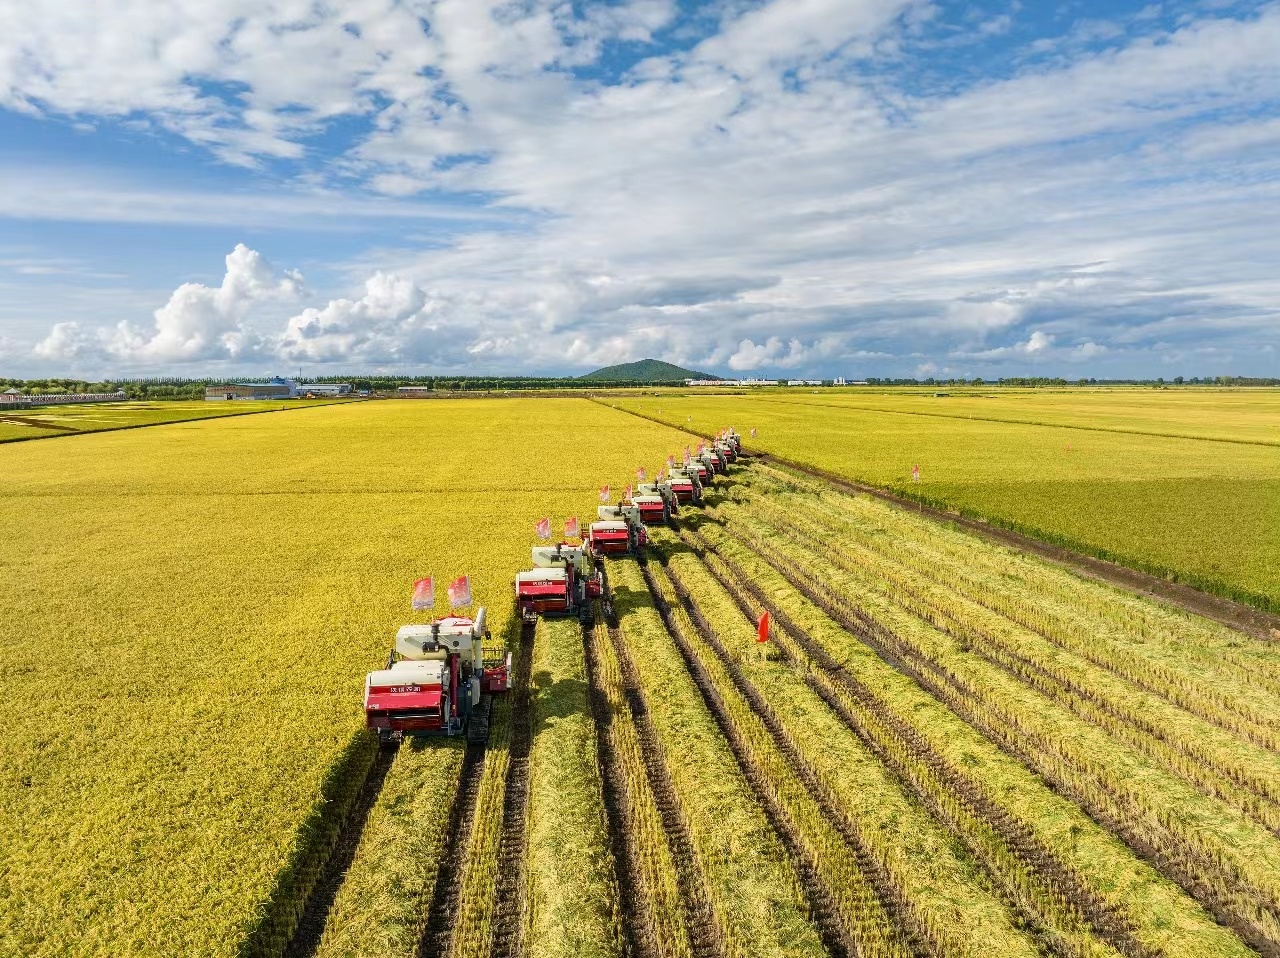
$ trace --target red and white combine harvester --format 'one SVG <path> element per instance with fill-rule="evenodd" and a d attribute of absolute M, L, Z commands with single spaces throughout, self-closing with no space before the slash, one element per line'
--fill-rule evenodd
<path fill-rule="evenodd" d="M 638 555 L 641 549 L 648 545 L 648 536 L 639 506 L 630 501 L 625 501 L 615 506 L 598 506 L 598 520 L 590 525 L 588 533 L 588 542 L 594 557 L 613 557 L 627 555 Z"/>
<path fill-rule="evenodd" d="M 385 668 L 367 674 L 364 703 L 367 727 L 376 730 L 383 745 L 401 740 L 407 734 L 457 735 L 466 732 L 468 741 L 482 743 L 487 740 L 492 696 L 508 691 L 511 686 L 511 664 L 509 652 L 492 659 L 485 658 L 484 644 L 490 637 L 485 628 L 485 610 L 482 606 L 473 619 L 454 615 L 426 624 L 401 626 Z"/>
<path fill-rule="evenodd" d="M 685 461 L 684 468 L 695 473 L 701 486 L 706 487 L 711 486 L 715 473 L 714 468 L 706 462 L 702 456 L 698 456 L 689 459 Z"/>
<path fill-rule="evenodd" d="M 691 464 L 685 467 L 677 467 L 669 470 L 669 482 L 679 504 L 692 504 L 701 502 L 702 496 L 702 487 L 697 471 Z"/>
<path fill-rule="evenodd" d="M 731 426 L 721 435 L 721 440 L 731 444 L 736 455 L 740 455 L 742 451 L 741 437 Z"/>
<path fill-rule="evenodd" d="M 641 521 L 646 525 L 665 524 L 678 509 L 678 504 L 675 493 L 668 480 L 660 479 L 656 482 L 639 484 L 631 498 L 631 503 L 639 509 Z"/>
<path fill-rule="evenodd" d="M 708 447 L 704 447 L 699 454 L 698 458 L 711 470 L 713 474 L 718 474 L 727 472 L 728 462 L 726 458 L 713 448 Z"/>
<path fill-rule="evenodd" d="M 533 569 L 517 573 L 515 589 L 517 606 L 524 622 L 533 622 L 540 615 L 578 615 L 583 622 L 591 622 L 592 601 L 602 594 L 602 578 L 596 570 L 590 546 L 561 543 L 553 546 L 535 546 L 532 550 Z"/>

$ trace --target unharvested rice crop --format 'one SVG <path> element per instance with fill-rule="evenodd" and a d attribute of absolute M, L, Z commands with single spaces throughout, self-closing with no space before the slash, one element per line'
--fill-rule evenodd
<path fill-rule="evenodd" d="M 303 862 L 306 841 L 327 841 L 320 823 L 302 829 L 323 798 L 343 802 L 370 759 L 354 742 L 364 672 L 382 662 L 397 625 L 413 620 L 408 599 L 414 577 L 471 575 L 477 601 L 492 608 L 494 635 L 505 631 L 513 573 L 527 562 L 536 519 L 591 514 L 599 485 L 674 444 L 673 433 L 581 400 L 361 403 L 7 446 L 0 450 L 0 556 L 3 695 L 0 710 L 0 953 L 16 955 L 227 955 L 253 934 L 263 905 Z"/>

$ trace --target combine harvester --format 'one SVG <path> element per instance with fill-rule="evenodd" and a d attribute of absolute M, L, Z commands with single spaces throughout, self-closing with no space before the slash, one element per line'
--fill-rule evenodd
<path fill-rule="evenodd" d="M 375 729 L 383 746 L 400 741 L 405 734 L 456 735 L 466 732 L 469 743 L 487 742 L 492 696 L 511 689 L 511 660 L 508 652 L 495 659 L 485 659 L 483 643 L 491 638 L 485 627 L 485 609 L 481 606 L 474 619 L 454 615 L 426 624 L 401 626 L 385 668 L 367 674 L 364 703 L 367 727 Z"/>
<path fill-rule="evenodd" d="M 531 623 L 540 615 L 577 615 L 586 625 L 592 621 L 592 600 L 602 594 L 602 577 L 596 569 L 591 544 L 571 545 L 563 542 L 553 546 L 535 546 L 532 550 L 533 569 L 517 573 L 515 584 L 516 603 L 524 622 Z"/>
<path fill-rule="evenodd" d="M 589 526 L 588 541 L 592 554 L 598 558 L 630 555 L 637 556 L 648 543 L 648 536 L 641 513 L 640 507 L 631 501 L 624 501 L 615 506 L 598 506 L 598 520 Z"/>
<path fill-rule="evenodd" d="M 646 525 L 666 524 L 678 510 L 678 502 L 669 480 L 659 478 L 656 482 L 638 484 L 630 502 L 639 509 L 641 521 Z"/>
<path fill-rule="evenodd" d="M 700 503 L 702 499 L 702 485 L 698 477 L 698 470 L 690 464 L 684 467 L 677 467 L 670 470 L 669 481 L 678 503 L 682 505 Z"/>

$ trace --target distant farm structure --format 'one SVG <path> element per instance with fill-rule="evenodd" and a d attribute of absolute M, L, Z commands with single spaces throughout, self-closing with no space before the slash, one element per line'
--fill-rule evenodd
<path fill-rule="evenodd" d="M 113 402 L 123 401 L 127 399 L 125 392 L 121 390 L 109 393 L 70 393 L 35 395 L 24 394 L 14 388 L 0 394 L 0 406 L 7 408 L 24 408 L 49 405 L 90 403 Z"/>

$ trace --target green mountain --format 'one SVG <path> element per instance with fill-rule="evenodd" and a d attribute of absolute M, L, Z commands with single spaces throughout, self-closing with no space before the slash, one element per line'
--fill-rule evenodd
<path fill-rule="evenodd" d="M 650 382 L 683 380 L 688 378 L 697 379 L 718 379 L 722 377 L 683 368 L 669 363 L 653 359 L 644 359 L 639 361 L 604 367 L 584 375 L 578 378 L 596 380 Z"/>

